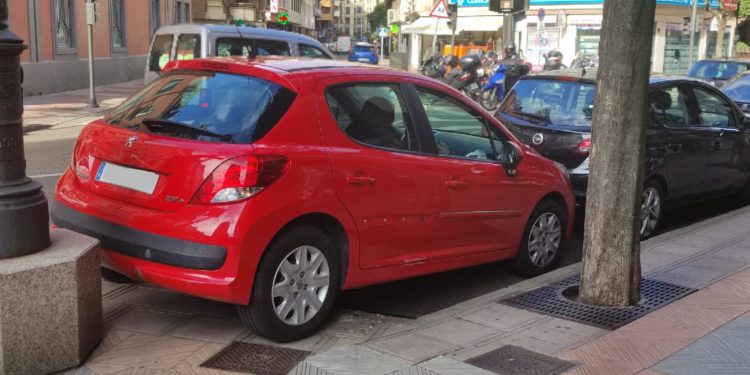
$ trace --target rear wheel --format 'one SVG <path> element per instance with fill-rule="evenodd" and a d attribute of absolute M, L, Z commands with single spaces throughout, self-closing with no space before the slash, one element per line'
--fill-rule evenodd
<path fill-rule="evenodd" d="M 257 334 L 268 339 L 280 342 L 288 342 L 304 338 L 312 334 L 322 325 L 330 311 L 337 293 L 340 280 L 340 270 L 338 256 L 329 238 L 318 229 L 308 226 L 300 226 L 288 230 L 271 244 L 259 265 L 249 305 L 239 306 L 239 314 L 243 322 Z"/>
<path fill-rule="evenodd" d="M 663 212 L 663 192 L 659 183 L 653 179 L 646 182 L 642 195 L 640 230 L 641 240 L 646 239 L 654 234 L 660 225 Z"/>
<path fill-rule="evenodd" d="M 480 97 L 480 103 L 485 110 L 489 111 L 493 111 L 497 108 L 498 100 L 496 93 L 498 88 L 494 87 L 488 90 L 483 90 Z"/>
<path fill-rule="evenodd" d="M 567 227 L 567 223 L 563 207 L 555 201 L 549 200 L 543 200 L 534 210 L 526 226 L 518 253 L 513 262 L 514 271 L 526 277 L 534 277 L 553 270 L 559 261 L 565 240 L 565 231 Z"/>
<path fill-rule="evenodd" d="M 107 281 L 112 283 L 121 284 L 132 284 L 137 282 L 124 275 L 105 267 L 101 267 L 102 278 Z"/>
<path fill-rule="evenodd" d="M 740 193 L 739 198 L 740 202 L 742 206 L 749 205 L 750 203 L 750 179 L 749 179 Z"/>

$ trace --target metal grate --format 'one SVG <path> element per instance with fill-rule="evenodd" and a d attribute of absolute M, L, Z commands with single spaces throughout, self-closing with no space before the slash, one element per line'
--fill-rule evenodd
<path fill-rule="evenodd" d="M 696 291 L 695 289 L 685 287 L 655 280 L 643 278 L 641 284 L 641 300 L 638 305 L 625 307 L 603 307 L 588 305 L 570 300 L 562 295 L 563 290 L 580 284 L 580 277 L 576 275 L 546 286 L 497 302 L 504 304 L 586 324 L 610 330 L 616 329 L 649 313 Z"/>
<path fill-rule="evenodd" d="M 310 352 L 265 345 L 238 342 L 234 342 L 202 364 L 201 367 L 207 367 L 221 370 L 250 373 L 260 375 L 267 375 L 286 374 L 295 366 L 307 356 Z"/>
<path fill-rule="evenodd" d="M 559 374 L 575 366 L 573 363 L 527 350 L 518 346 L 507 345 L 498 349 L 470 359 L 465 362 L 469 364 L 498 374 L 515 375 L 552 375 Z"/>

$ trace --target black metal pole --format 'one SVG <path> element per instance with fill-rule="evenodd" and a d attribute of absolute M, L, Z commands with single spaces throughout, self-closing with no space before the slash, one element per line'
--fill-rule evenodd
<path fill-rule="evenodd" d="M 27 48 L 20 37 L 8 30 L 8 7 L 7 0 L 0 0 L 0 259 L 27 255 L 45 249 L 50 243 L 47 201 L 42 191 L 42 185 L 26 176 L 26 162 L 24 157 L 22 120 L 23 108 L 22 81 L 23 77 L 20 64 L 20 54 Z"/>

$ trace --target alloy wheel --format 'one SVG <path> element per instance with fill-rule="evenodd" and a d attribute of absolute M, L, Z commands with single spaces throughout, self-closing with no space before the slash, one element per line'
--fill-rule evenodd
<path fill-rule="evenodd" d="M 278 318 L 286 324 L 294 326 L 305 324 L 315 317 L 322 307 L 326 299 L 330 285 L 330 271 L 328 262 L 323 252 L 312 246 L 301 246 L 291 251 L 282 261 L 275 272 L 271 296 L 274 310 Z"/>
<path fill-rule="evenodd" d="M 534 223 L 529 233 L 528 244 L 528 252 L 530 260 L 534 266 L 542 268 L 548 265 L 554 260 L 560 245 L 562 234 L 562 228 L 559 218 L 553 213 L 547 212 L 540 215 Z"/>
<path fill-rule="evenodd" d="M 659 191 L 653 187 L 647 187 L 643 192 L 642 196 L 641 213 L 641 225 L 640 232 L 641 236 L 651 234 L 655 229 L 658 224 L 661 212 L 661 200 Z"/>

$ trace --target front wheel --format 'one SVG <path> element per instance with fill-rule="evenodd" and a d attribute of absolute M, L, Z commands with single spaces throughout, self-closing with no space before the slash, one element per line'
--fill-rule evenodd
<path fill-rule="evenodd" d="M 278 342 L 288 342 L 305 338 L 318 330 L 331 310 L 340 284 L 340 269 L 338 255 L 329 238 L 318 229 L 308 226 L 299 226 L 284 233 L 269 247 L 258 267 L 249 305 L 239 306 L 239 315 L 243 322 L 254 332 L 260 336 Z"/>
<path fill-rule="evenodd" d="M 559 261 L 564 244 L 567 225 L 567 220 L 562 206 L 553 200 L 543 200 L 534 210 L 525 228 L 518 253 L 513 262 L 514 271 L 526 277 L 535 277 L 553 270 Z"/>
<path fill-rule="evenodd" d="M 640 230 L 641 239 L 643 240 L 648 238 L 654 234 L 660 225 L 663 211 L 663 193 L 660 185 L 654 180 L 648 180 L 645 185 L 642 195 Z"/>
<path fill-rule="evenodd" d="M 496 109 L 498 103 L 498 99 L 496 94 L 498 88 L 494 87 L 488 90 L 483 90 L 480 96 L 480 103 L 484 109 L 488 111 L 492 111 Z"/>

